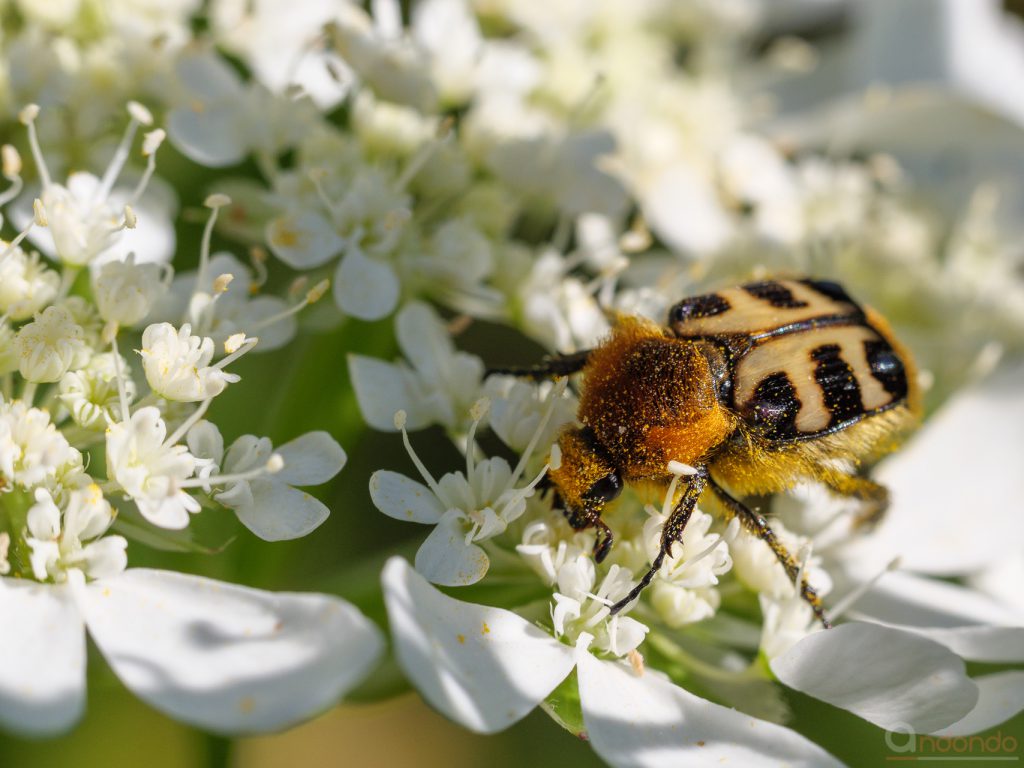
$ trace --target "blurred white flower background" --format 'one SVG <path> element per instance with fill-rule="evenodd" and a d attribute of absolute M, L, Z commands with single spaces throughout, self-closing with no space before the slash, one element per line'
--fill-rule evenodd
<path fill-rule="evenodd" d="M 0 755 L 19 766 L 265 766 L 285 763 L 444 766 L 878 765 L 914 733 L 946 747 L 972 735 L 999 736 L 1005 759 L 1024 751 L 1024 4 L 997 0 L 0 0 Z M 661 321 L 680 298 L 772 275 L 832 279 L 885 316 L 915 357 L 926 410 L 921 428 L 871 472 L 893 495 L 888 515 L 873 529 L 855 524 L 858 507 L 811 485 L 752 501 L 799 560 L 837 626 L 823 631 L 770 550 L 703 501 L 641 598 L 611 614 L 656 558 L 672 496 L 630 487 L 603 515 L 617 542 L 607 560 L 594 562 L 595 531 L 573 531 L 545 488 L 558 432 L 576 419 L 578 384 L 486 374 L 594 347 L 620 312 Z"/>

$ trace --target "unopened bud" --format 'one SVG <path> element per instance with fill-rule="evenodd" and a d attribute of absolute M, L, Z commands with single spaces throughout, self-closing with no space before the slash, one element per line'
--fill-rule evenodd
<path fill-rule="evenodd" d="M 45 209 L 42 202 L 38 197 L 33 200 L 33 220 L 36 225 L 42 227 L 48 226 L 48 221 L 46 215 Z"/>
<path fill-rule="evenodd" d="M 204 204 L 207 208 L 216 209 L 231 204 L 231 199 L 228 195 L 221 193 L 215 193 L 210 195 L 205 199 Z"/>
<path fill-rule="evenodd" d="M 311 304 L 320 300 L 326 293 L 330 285 L 329 279 L 323 279 L 317 283 L 307 292 L 306 297 L 307 302 Z"/>
<path fill-rule="evenodd" d="M 679 461 L 672 460 L 668 462 L 667 468 L 670 473 L 679 476 L 692 476 L 697 474 L 697 469 L 690 465 Z"/>
<path fill-rule="evenodd" d="M 31 124 L 36 118 L 40 111 L 40 107 L 36 104 L 28 104 L 19 112 L 18 117 L 19 120 L 22 124 L 27 125 Z"/>
<path fill-rule="evenodd" d="M 230 273 L 225 273 L 216 277 L 213 283 L 213 290 L 215 294 L 222 294 L 226 292 L 231 282 L 232 282 L 235 276 Z"/>
<path fill-rule="evenodd" d="M 229 336 L 224 343 L 224 349 L 227 354 L 232 354 L 238 350 L 245 342 L 246 338 L 245 334 L 240 332 Z"/>
<path fill-rule="evenodd" d="M 144 134 L 142 146 L 142 152 L 144 156 L 150 156 L 154 154 L 166 138 L 166 132 L 159 128 Z"/>
<path fill-rule="evenodd" d="M 19 176 L 22 168 L 22 163 L 20 155 L 13 145 L 5 144 L 0 149 L 0 164 L 2 164 L 2 175 L 8 179 L 12 179 Z"/>
<path fill-rule="evenodd" d="M 562 456 L 560 447 L 557 443 L 552 445 L 550 453 L 550 457 L 548 463 L 550 469 L 557 470 L 561 467 Z"/>
<path fill-rule="evenodd" d="M 490 399 L 486 397 L 482 397 L 474 403 L 470 410 L 470 416 L 474 421 L 478 421 L 484 418 L 490 408 Z"/>
<path fill-rule="evenodd" d="M 132 118 L 139 123 L 145 126 L 150 126 L 153 122 L 153 118 L 152 114 L 148 108 L 136 101 L 129 101 L 127 104 L 127 110 Z"/>

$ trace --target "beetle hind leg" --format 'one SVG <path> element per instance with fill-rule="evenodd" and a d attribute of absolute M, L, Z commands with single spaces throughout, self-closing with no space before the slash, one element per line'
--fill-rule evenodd
<path fill-rule="evenodd" d="M 799 590 L 802 598 L 809 604 L 817 618 L 825 628 L 830 628 L 831 624 L 825 612 L 821 598 L 816 591 L 801 574 L 800 564 L 779 540 L 765 518 L 733 497 L 712 479 L 709 477 L 709 486 L 729 514 L 738 518 L 743 528 L 759 538 L 767 544 L 783 567 L 790 579 Z"/>
<path fill-rule="evenodd" d="M 833 478 L 823 478 L 825 485 L 833 492 L 838 495 L 856 499 L 865 503 L 863 508 L 857 512 L 852 524 L 853 529 L 859 531 L 863 529 L 869 530 L 875 526 L 884 518 L 890 503 L 890 495 L 887 488 L 865 477 L 854 475 L 841 475 Z"/>

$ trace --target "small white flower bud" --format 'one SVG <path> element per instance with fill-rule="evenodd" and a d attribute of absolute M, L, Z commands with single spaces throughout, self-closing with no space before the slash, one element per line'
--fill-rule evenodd
<path fill-rule="evenodd" d="M 14 146 L 5 143 L 0 149 L 0 163 L 2 163 L 2 172 L 4 176 L 10 180 L 19 176 L 22 168 L 22 163 L 20 155 Z"/>
<path fill-rule="evenodd" d="M 232 282 L 235 276 L 230 273 L 225 273 L 215 277 L 213 284 L 213 290 L 215 294 L 222 294 L 226 292 L 231 282 Z"/>
<path fill-rule="evenodd" d="M 224 349 L 227 354 L 232 354 L 238 350 L 245 343 L 246 339 L 245 333 L 240 333 L 232 334 L 224 343 Z"/>
<path fill-rule="evenodd" d="M 215 193 L 210 195 L 205 199 L 204 204 L 207 208 L 216 209 L 229 205 L 231 202 L 231 198 L 225 194 L 219 193 Z"/>
<path fill-rule="evenodd" d="M 0 313 L 5 314 L 12 320 L 17 321 L 29 319 L 52 302 L 58 292 L 61 278 L 57 272 L 47 267 L 37 254 L 27 255 L 19 248 L 14 248 L 0 263 Z"/>
<path fill-rule="evenodd" d="M 85 341 L 83 329 L 74 322 L 69 312 L 61 307 L 50 306 L 34 320 L 19 330 L 15 343 L 19 358 L 19 369 L 25 380 L 38 383 L 57 382 L 66 372 L 83 367 L 89 360 L 90 350 Z"/>
<path fill-rule="evenodd" d="M 330 282 L 328 279 L 324 279 L 315 284 L 306 294 L 306 300 L 310 305 L 320 300 L 326 293 L 330 286 Z"/>
<path fill-rule="evenodd" d="M 158 149 L 166 138 L 166 132 L 162 129 L 156 129 L 144 134 L 142 146 L 142 155 L 148 157 L 153 155 Z"/>
<path fill-rule="evenodd" d="M 127 104 L 127 111 L 134 120 L 145 126 L 150 126 L 153 122 L 153 118 L 152 114 L 148 108 L 136 101 L 129 101 Z"/>
<path fill-rule="evenodd" d="M 668 464 L 667 468 L 669 473 L 679 476 L 692 476 L 697 474 L 697 469 L 690 465 L 679 461 L 671 460 Z"/>
<path fill-rule="evenodd" d="M 550 469 L 555 470 L 559 469 L 561 466 L 561 462 L 562 458 L 560 446 L 556 443 L 551 446 L 551 448 L 549 461 L 548 462 Z"/>
<path fill-rule="evenodd" d="M 491 404 L 490 399 L 486 397 L 482 397 L 474 403 L 470 410 L 470 416 L 472 420 L 477 421 L 483 419 L 489 410 Z"/>
<path fill-rule="evenodd" d="M 40 112 L 40 107 L 36 104 L 28 104 L 19 112 L 18 117 L 19 121 L 24 125 L 28 125 L 34 121 Z"/>
<path fill-rule="evenodd" d="M 155 303 L 166 292 L 167 284 L 162 278 L 162 267 L 155 264 L 136 264 L 131 254 L 125 262 L 112 261 L 104 265 L 94 280 L 94 293 L 100 316 L 106 321 L 128 326 L 138 323 L 148 315 Z"/>
<path fill-rule="evenodd" d="M 42 227 L 48 227 L 48 221 L 44 207 L 41 199 L 35 198 L 33 201 L 33 220 L 36 225 Z"/>

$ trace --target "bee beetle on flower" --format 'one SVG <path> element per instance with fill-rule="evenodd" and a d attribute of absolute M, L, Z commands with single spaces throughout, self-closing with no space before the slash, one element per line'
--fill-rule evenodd
<path fill-rule="evenodd" d="M 594 559 L 601 563 L 612 548 L 613 534 L 601 517 L 604 506 L 615 499 L 627 483 L 653 482 L 670 485 L 670 496 L 681 477 L 686 481 L 661 532 L 660 549 L 646 574 L 612 609 L 613 615 L 631 603 L 657 574 L 706 491 L 716 499 L 721 512 L 767 543 L 824 626 L 830 626 L 818 594 L 805 578 L 800 565 L 764 519 L 735 496 L 778 493 L 808 479 L 822 483 L 836 494 L 865 501 L 859 522 L 876 521 L 889 502 L 886 488 L 856 473 L 857 465 L 895 447 L 898 437 L 918 419 L 919 399 L 913 362 L 879 314 L 857 304 L 838 283 L 805 279 L 758 282 L 681 300 L 670 309 L 667 328 L 633 317 L 621 317 L 609 336 L 594 349 L 567 356 L 552 356 L 535 367 L 499 371 L 536 378 L 583 373 L 578 416 L 582 426 L 567 426 L 558 439 L 562 462 L 547 475 L 570 524 L 577 530 L 597 528 Z"/>

